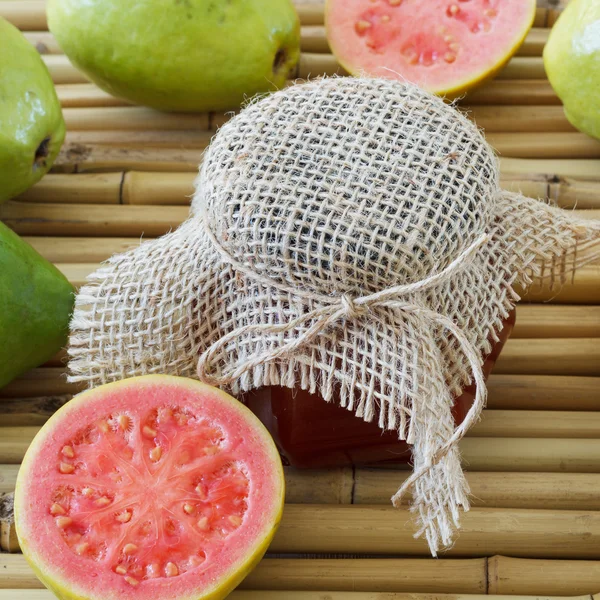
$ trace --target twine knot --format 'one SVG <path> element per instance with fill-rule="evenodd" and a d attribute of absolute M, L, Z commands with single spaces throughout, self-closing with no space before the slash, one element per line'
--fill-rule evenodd
<path fill-rule="evenodd" d="M 344 312 L 344 316 L 349 320 L 353 320 L 357 319 L 362 316 L 366 313 L 366 308 L 362 306 L 356 304 L 353 298 L 346 294 L 343 294 L 340 299 L 340 303 L 342 308 Z"/>

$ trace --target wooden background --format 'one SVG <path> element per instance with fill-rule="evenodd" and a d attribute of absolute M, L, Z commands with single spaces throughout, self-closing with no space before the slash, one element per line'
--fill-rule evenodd
<path fill-rule="evenodd" d="M 362 468 L 321 471 L 286 471 L 288 505 L 270 554 L 234 594 L 235 600 L 373 600 L 428 599 L 469 595 L 589 596 L 600 591 L 600 285 L 600 263 L 587 266 L 560 289 L 541 288 L 528 293 L 517 312 L 517 326 L 491 378 L 489 403 L 484 418 L 461 444 L 476 507 L 463 518 L 463 527 L 454 547 L 439 560 L 430 559 L 425 542 L 415 540 L 407 509 L 393 510 L 387 500 L 407 474 L 399 470 Z M 19 26 L 42 53 L 56 83 L 68 128 L 67 140 L 51 174 L 24 195 L 0 207 L 0 218 L 66 274 L 77 287 L 106 257 L 171 230 L 186 218 L 192 184 L 203 151 L 217 127 L 228 118 L 222 114 L 188 115 L 161 114 L 114 99 L 92 85 L 68 62 L 47 30 L 43 0 L 0 0 L 0 14 Z M 541 53 L 561 3 L 548 1 L 539 7 L 534 26 L 522 48 L 495 80 L 471 94 L 462 105 L 483 129 L 501 156 L 503 185 L 534 197 L 549 198 L 588 217 L 600 217 L 600 144 L 571 128 L 545 76 Z M 50 414 L 79 390 L 66 382 L 63 354 L 0 390 L 0 494 L 12 492 L 19 463 L 32 437 Z M 20 555 L 11 522 L 0 502 L 0 600 L 46 600 L 50 598 Z M 340 71 L 324 37 L 322 1 L 296 0 L 302 23 L 302 56 L 297 75 L 301 78 Z"/>

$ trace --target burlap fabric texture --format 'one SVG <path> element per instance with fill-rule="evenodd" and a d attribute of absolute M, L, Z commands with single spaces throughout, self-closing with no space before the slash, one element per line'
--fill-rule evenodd
<path fill-rule="evenodd" d="M 115 257 L 93 275 L 77 297 L 70 342 L 70 380 L 95 385 L 141 374 L 164 373 L 197 377 L 236 393 L 267 385 L 299 386 L 340 404 L 367 421 L 376 419 L 382 429 L 393 429 L 413 446 L 414 474 L 392 500 L 398 505 L 400 495 L 411 487 L 419 535 L 425 535 L 433 554 L 451 544 L 461 508 L 469 509 L 469 489 L 461 467 L 457 442 L 479 416 L 486 398 L 480 365 L 517 298 L 513 285 L 527 285 L 542 277 L 553 277 L 558 282 L 591 256 L 600 234 L 600 223 L 578 220 L 569 212 L 499 189 L 499 162 L 477 128 L 453 107 L 411 85 L 382 79 L 330 78 L 296 85 L 253 103 L 221 128 L 204 156 L 189 220 L 174 232 Z M 473 379 L 479 384 L 476 401 L 464 424 L 456 429 L 451 412 L 454 397 Z"/>

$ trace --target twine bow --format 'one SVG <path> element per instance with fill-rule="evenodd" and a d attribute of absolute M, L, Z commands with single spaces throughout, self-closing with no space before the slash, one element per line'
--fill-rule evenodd
<path fill-rule="evenodd" d="M 237 271 L 271 288 L 279 289 L 289 294 L 315 301 L 321 306 L 285 323 L 277 324 L 252 324 L 239 327 L 218 339 L 201 356 L 197 365 L 197 374 L 201 380 L 211 385 L 220 386 L 231 384 L 247 372 L 257 367 L 280 359 L 289 357 L 309 344 L 321 333 L 342 320 L 354 320 L 366 316 L 372 308 L 388 308 L 418 315 L 427 320 L 448 330 L 457 341 L 470 365 L 476 386 L 475 399 L 463 422 L 455 429 L 453 434 L 432 456 L 430 462 L 413 473 L 392 498 L 393 506 L 398 506 L 404 493 L 413 486 L 414 482 L 438 463 L 480 417 L 486 401 L 486 386 L 481 364 L 481 357 L 459 327 L 449 318 L 412 301 L 403 300 L 406 296 L 427 290 L 447 280 L 467 263 L 481 246 L 489 241 L 489 234 L 483 234 L 478 238 L 444 269 L 417 282 L 389 287 L 373 294 L 353 298 L 346 294 L 333 297 L 291 287 L 260 274 L 238 261 L 224 248 L 211 229 L 206 209 L 203 205 L 199 212 L 210 240 L 225 262 L 229 264 Z M 261 354 L 246 358 L 244 362 L 218 375 L 211 373 L 210 366 L 215 356 L 233 340 L 250 332 L 270 334 L 287 333 L 309 322 L 313 323 L 297 337 Z"/>

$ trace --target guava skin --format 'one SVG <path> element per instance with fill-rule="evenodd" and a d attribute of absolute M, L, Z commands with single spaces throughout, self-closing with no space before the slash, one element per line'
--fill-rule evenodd
<path fill-rule="evenodd" d="M 62 273 L 11 230 L 0 222 L 0 341 L 0 388 L 22 373 L 45 362 L 66 344 L 70 319 L 74 301 L 74 289 Z"/>
<path fill-rule="evenodd" d="M 600 2 L 596 0 L 572 0 L 562 13 L 553 28 L 544 50 L 544 64 L 549 81 L 564 105 L 565 115 L 574 127 L 591 136 L 600 139 Z"/>
<path fill-rule="evenodd" d="M 49 28 L 70 60 L 104 91 L 133 102 L 166 111 L 200 112 L 236 108 L 245 100 L 255 95 L 280 88 L 293 72 L 299 57 L 300 29 L 299 21 L 291 0 L 142 0 L 124 2 L 120 0 L 48 0 L 47 7 Z"/>
<path fill-rule="evenodd" d="M 0 124 L 0 203 L 20 194 L 37 182 L 49 170 L 59 151 L 65 136 L 65 125 L 53 82 L 47 68 L 36 50 L 13 25 L 0 17 Z"/>

